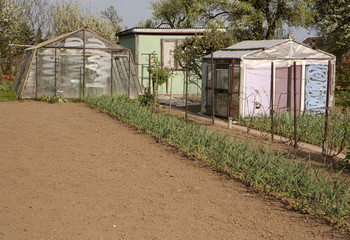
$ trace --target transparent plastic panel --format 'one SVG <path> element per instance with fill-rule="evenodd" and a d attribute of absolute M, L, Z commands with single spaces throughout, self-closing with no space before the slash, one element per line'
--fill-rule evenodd
<path fill-rule="evenodd" d="M 84 45 L 83 40 L 83 31 L 81 31 L 74 34 L 60 40 L 55 41 L 53 40 L 54 42 L 46 46 L 47 47 L 58 47 L 77 48 L 83 48 Z"/>
<path fill-rule="evenodd" d="M 55 49 L 57 58 L 56 61 L 56 88 L 57 90 L 56 95 L 61 95 L 67 98 L 78 98 L 82 97 L 82 88 L 81 88 L 83 81 L 83 49 Z"/>
<path fill-rule="evenodd" d="M 123 57 L 114 57 L 113 68 L 113 73 L 115 74 L 114 83 L 115 88 L 114 92 L 118 95 L 127 95 L 128 93 L 128 73 L 126 65 L 125 67 L 125 62 L 128 63 L 128 60 Z"/>
<path fill-rule="evenodd" d="M 141 93 L 141 89 L 138 77 L 137 78 L 136 70 L 133 63 L 132 58 L 129 58 L 130 66 L 131 75 L 130 84 L 131 82 L 130 91 L 130 98 L 135 99 Z"/>
<path fill-rule="evenodd" d="M 21 84 L 20 84 L 18 96 L 25 98 L 30 98 L 35 97 L 36 89 L 35 79 L 36 73 L 36 51 L 32 51 L 29 58 L 27 63 L 26 64 L 26 69 L 21 80 Z"/>
<path fill-rule="evenodd" d="M 13 89 L 17 92 L 17 95 L 19 95 L 21 90 L 22 90 L 21 85 L 23 88 L 23 84 L 27 73 L 29 68 L 31 59 L 34 52 L 34 50 L 29 50 L 31 51 L 25 51 L 24 54 L 23 59 L 21 63 L 18 71 L 16 75 L 15 81 L 13 85 Z"/>
<path fill-rule="evenodd" d="M 227 117 L 228 115 L 228 93 L 217 93 L 215 101 L 215 113 L 218 115 Z"/>
<path fill-rule="evenodd" d="M 87 95 L 106 95 L 112 93 L 110 88 L 111 84 L 111 55 L 109 51 L 96 49 L 92 50 L 87 48 L 85 55 L 85 87 Z"/>
<path fill-rule="evenodd" d="M 37 69 L 36 70 L 36 79 L 38 87 L 37 91 L 37 95 L 38 97 L 43 96 L 51 96 L 55 95 L 55 50 L 52 48 L 45 48 L 43 49 L 38 49 L 36 59 L 37 60 L 36 65 Z"/>
<path fill-rule="evenodd" d="M 228 69 L 217 69 L 216 72 L 216 84 L 217 82 L 216 88 L 221 89 L 229 90 L 228 89 L 229 83 L 228 79 L 229 81 L 228 73 Z"/>
<path fill-rule="evenodd" d="M 119 47 L 116 45 L 109 42 L 105 39 L 99 36 L 88 31 L 85 31 L 85 47 L 88 48 L 102 48 L 117 49 L 121 49 L 123 48 Z"/>

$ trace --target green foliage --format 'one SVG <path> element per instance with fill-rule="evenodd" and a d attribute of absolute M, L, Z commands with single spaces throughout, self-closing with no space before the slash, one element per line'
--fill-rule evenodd
<path fill-rule="evenodd" d="M 12 89 L 13 81 L 10 77 L 10 79 L 5 79 L 1 80 L 0 78 L 0 92 L 10 92 Z"/>
<path fill-rule="evenodd" d="M 17 99 L 16 92 L 12 91 L 12 86 L 13 82 L 12 78 L 8 78 L 6 75 L 4 79 L 0 79 L 0 102 L 11 101 L 17 101 Z"/>
<path fill-rule="evenodd" d="M 31 99 L 35 101 L 36 101 L 52 103 L 66 103 L 68 100 L 63 97 L 64 96 L 60 94 L 57 96 L 46 96 L 44 95 L 40 97 L 35 97 Z"/>
<path fill-rule="evenodd" d="M 190 75 L 196 76 L 200 79 L 202 79 L 202 57 L 216 51 L 234 44 L 235 41 L 230 33 L 223 32 L 216 29 L 212 29 L 201 36 L 197 35 L 192 37 L 187 38 L 180 44 L 175 48 L 174 52 L 174 56 L 175 60 L 181 67 L 186 68 L 186 61 L 189 65 Z"/>
<path fill-rule="evenodd" d="M 189 122 L 182 118 L 178 118 L 172 115 L 168 115 L 162 112 L 158 113 L 153 112 L 151 108 L 143 107 L 136 101 L 130 100 L 125 97 L 113 97 L 109 96 L 95 97 L 88 96 L 85 101 L 89 106 L 98 108 L 146 132 L 167 143 L 180 149 L 190 156 L 198 157 L 207 163 L 230 175 L 237 177 L 244 183 L 252 186 L 266 193 L 287 201 L 293 208 L 307 212 L 311 212 L 327 219 L 335 223 L 340 227 L 344 227 L 350 223 L 349 201 L 350 191 L 350 184 L 341 178 L 339 172 L 332 177 L 324 170 L 314 168 L 303 160 L 297 159 L 272 152 L 261 146 L 255 146 L 248 142 L 236 141 L 222 134 L 194 122 Z"/>
<path fill-rule="evenodd" d="M 16 94 L 16 92 L 12 91 L 5 92 L 1 91 L 0 92 L 0 102 L 15 101 L 17 101 L 18 100 Z"/>
<path fill-rule="evenodd" d="M 319 32 L 324 37 L 327 50 L 337 56 L 337 61 L 341 60 L 345 56 L 350 57 L 350 35 L 349 24 L 350 20 L 349 15 L 349 1 L 329 0 L 316 0 L 316 7 L 318 14 L 317 20 L 318 24 L 317 24 Z"/>
<path fill-rule="evenodd" d="M 137 101 L 139 102 L 141 106 L 153 106 L 154 104 L 154 94 L 148 93 L 147 91 L 137 97 Z M 157 105 L 159 105 L 158 100 L 157 101 Z"/>
<path fill-rule="evenodd" d="M 161 65 L 159 59 L 154 52 L 152 55 L 152 62 L 151 69 L 149 66 L 147 69 L 148 72 L 151 73 L 151 77 L 154 84 L 155 84 L 157 79 L 158 79 L 158 86 L 160 86 L 168 81 L 170 75 L 167 69 L 165 69 L 161 68 Z"/>
<path fill-rule="evenodd" d="M 293 0 L 279 1 L 243 0 L 239 1 L 221 0 L 209 0 L 205 1 L 195 0 L 159 0 L 151 2 L 151 7 L 153 14 L 152 22 L 159 26 L 166 25 L 172 28 L 215 27 L 226 27 L 234 31 L 238 40 L 253 39 L 274 39 L 279 32 L 283 32 L 283 23 L 295 27 L 310 27 L 314 22 L 314 18 L 315 14 L 314 5 L 315 0 Z"/>

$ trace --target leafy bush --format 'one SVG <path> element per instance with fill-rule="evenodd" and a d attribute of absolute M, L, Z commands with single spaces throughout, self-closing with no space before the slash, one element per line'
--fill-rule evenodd
<path fill-rule="evenodd" d="M 0 79 L 0 91 L 3 92 L 8 92 L 12 91 L 12 89 L 13 79 L 8 77 L 9 76 L 5 76 L 4 79 Z"/>

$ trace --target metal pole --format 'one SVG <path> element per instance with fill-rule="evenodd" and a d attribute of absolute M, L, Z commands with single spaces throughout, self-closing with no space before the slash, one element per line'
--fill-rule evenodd
<path fill-rule="evenodd" d="M 36 87 L 35 90 L 35 97 L 38 97 L 38 84 L 39 86 L 38 81 L 39 63 L 38 58 L 39 60 L 38 53 L 37 51 L 35 52 L 36 56 L 35 55 L 36 60 L 35 58 L 36 63 L 36 67 L 35 80 Z"/>
<path fill-rule="evenodd" d="M 110 83 L 111 93 L 111 97 L 113 94 L 113 51 L 111 51 L 111 64 L 110 79 L 111 82 Z"/>
<path fill-rule="evenodd" d="M 131 66 L 130 62 L 131 58 L 130 55 L 130 51 L 129 53 L 129 72 L 128 87 L 128 98 L 130 98 L 130 87 L 131 83 L 130 85 L 131 81 L 130 83 L 131 73 L 131 68 L 130 64 Z"/>
<path fill-rule="evenodd" d="M 185 104 L 185 118 L 187 121 L 188 109 L 188 57 L 186 57 L 186 71 L 185 75 L 186 83 L 186 92 L 185 101 L 186 99 Z"/>
<path fill-rule="evenodd" d="M 151 76 L 151 72 L 150 70 L 149 72 L 149 93 L 151 93 L 151 80 L 152 82 Z M 149 69 L 151 70 L 151 55 L 153 54 L 149 54 Z"/>
<path fill-rule="evenodd" d="M 80 76 L 79 81 L 80 95 L 79 97 L 81 100 L 82 96 L 82 67 L 80 67 Z"/>
<path fill-rule="evenodd" d="M 233 57 L 232 61 L 231 82 L 230 93 L 230 97 L 229 114 L 229 128 L 232 128 L 232 105 L 233 95 L 234 85 L 233 87 L 234 81 L 234 63 L 235 61 Z"/>
<path fill-rule="evenodd" d="M 294 62 L 293 70 L 294 70 L 293 72 L 294 76 L 294 84 L 293 88 L 294 92 L 294 148 L 297 148 L 297 112 L 296 95 L 296 62 Z"/>
<path fill-rule="evenodd" d="M 158 69 L 157 67 L 156 74 L 156 80 L 154 92 L 154 104 L 153 108 L 155 111 L 156 107 L 156 101 L 157 99 L 156 90 L 158 86 Z"/>
<path fill-rule="evenodd" d="M 150 70 L 152 66 L 151 65 L 151 59 L 152 53 L 145 53 L 141 55 L 147 55 L 149 59 L 149 68 Z M 151 73 L 149 70 L 149 87 L 148 92 L 151 93 L 151 84 L 152 80 L 151 77 Z"/>
<path fill-rule="evenodd" d="M 173 77 L 173 73 L 171 76 L 170 91 L 170 99 L 169 112 L 171 111 L 172 103 L 172 87 Z"/>
<path fill-rule="evenodd" d="M 83 31 L 83 83 L 82 87 L 83 93 L 83 97 L 85 97 L 85 89 L 86 75 L 85 71 L 86 61 L 86 53 L 85 38 L 85 28 Z"/>
<path fill-rule="evenodd" d="M 9 44 L 9 77 L 12 78 L 12 66 L 11 51 L 11 47 Z"/>
<path fill-rule="evenodd" d="M 54 81 L 56 82 L 54 82 L 55 88 L 55 96 L 57 96 L 57 49 L 55 49 L 55 77 Z"/>
<path fill-rule="evenodd" d="M 213 50 L 211 53 L 211 70 L 212 86 L 212 102 L 213 100 L 212 105 L 212 125 L 214 125 L 215 112 L 215 108 L 214 91 L 214 71 L 213 54 Z"/>
<path fill-rule="evenodd" d="M 273 110 L 274 102 L 274 62 L 271 62 L 271 83 L 270 100 L 270 104 L 271 110 L 270 108 L 271 125 L 271 140 L 274 141 L 274 108 Z"/>
<path fill-rule="evenodd" d="M 327 138 L 328 123 L 329 105 L 329 99 L 330 85 L 331 67 L 331 61 L 329 61 L 328 64 L 328 69 L 327 86 L 327 90 L 326 103 L 325 120 L 325 128 L 324 139 L 322 149 L 322 154 L 325 155 L 327 154 L 327 147 L 328 149 Z"/>

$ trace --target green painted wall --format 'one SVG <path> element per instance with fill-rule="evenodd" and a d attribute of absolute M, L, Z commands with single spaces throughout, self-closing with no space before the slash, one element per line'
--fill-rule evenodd
<path fill-rule="evenodd" d="M 148 88 L 149 81 L 148 80 L 149 77 L 147 69 L 149 63 L 147 55 L 143 55 L 141 54 L 156 52 L 157 56 L 161 59 L 161 39 L 183 39 L 189 36 L 179 35 L 148 35 L 144 34 L 135 36 L 135 34 L 128 35 L 120 36 L 119 40 L 121 45 L 131 49 L 138 69 L 138 74 L 142 87 Z M 173 81 L 172 94 L 185 94 L 185 86 L 184 71 L 174 71 L 173 77 Z M 189 88 L 189 94 L 195 94 L 200 96 L 201 90 L 196 86 L 190 83 Z M 167 94 L 166 84 L 159 86 L 159 94 Z M 170 94 L 170 79 L 168 85 L 168 94 Z M 201 86 L 201 80 L 195 79 L 198 83 L 199 86 Z M 138 43 L 138 46 L 135 45 Z"/>
<path fill-rule="evenodd" d="M 136 42 L 135 35 L 126 35 L 119 38 L 119 44 L 131 50 L 132 54 L 135 60 Z"/>

